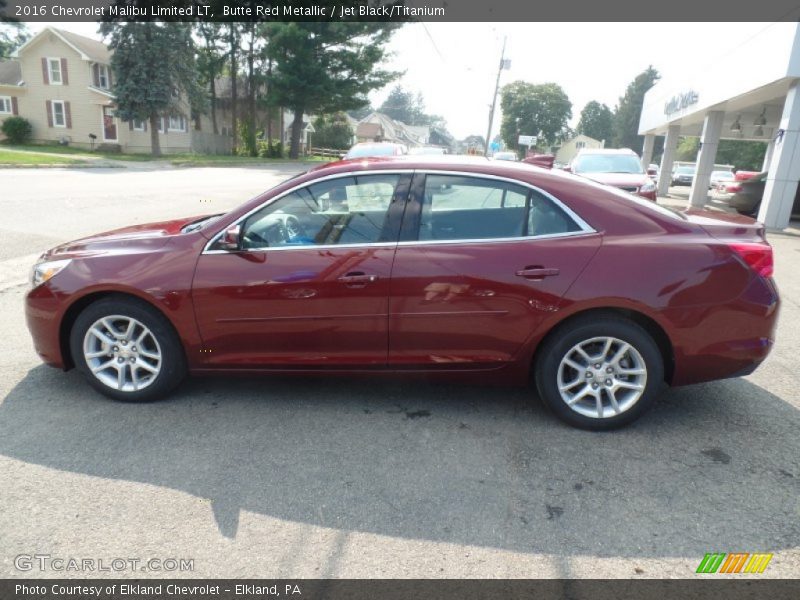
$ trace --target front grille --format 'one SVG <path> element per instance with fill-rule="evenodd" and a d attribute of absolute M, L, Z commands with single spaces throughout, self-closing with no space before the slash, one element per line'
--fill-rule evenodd
<path fill-rule="evenodd" d="M 636 186 L 619 186 L 619 189 L 629 192 L 633 192 L 635 193 L 638 189 Z"/>

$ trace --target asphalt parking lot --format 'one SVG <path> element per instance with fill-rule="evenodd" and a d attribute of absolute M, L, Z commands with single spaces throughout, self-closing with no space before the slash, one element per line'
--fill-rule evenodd
<path fill-rule="evenodd" d="M 628 429 L 605 434 L 573 430 L 551 417 L 528 390 L 471 387 L 395 379 L 211 378 L 189 380 L 170 400 L 140 406 L 109 401 L 92 391 L 74 371 L 66 374 L 39 364 L 24 323 L 22 303 L 29 265 L 42 249 L 85 234 L 128 224 L 227 209 L 298 171 L 295 165 L 261 169 L 53 169 L 0 171 L 0 305 L 2 340 L 0 402 L 0 577 L 164 576 L 158 571 L 85 572 L 19 571 L 15 556 L 39 554 L 110 561 L 115 558 L 193 559 L 193 571 L 166 573 L 170 576 L 215 577 L 691 577 L 706 552 L 771 552 L 775 555 L 763 577 L 796 577 L 800 570 L 800 276 L 800 231 L 769 234 L 776 253 L 776 280 L 784 298 L 777 342 L 771 357 L 752 376 L 667 391 L 654 410 Z"/>

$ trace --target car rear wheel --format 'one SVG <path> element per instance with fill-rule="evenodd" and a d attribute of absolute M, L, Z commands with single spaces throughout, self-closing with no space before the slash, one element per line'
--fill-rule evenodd
<path fill-rule="evenodd" d="M 620 318 L 604 317 L 577 320 L 566 325 L 549 338 L 539 352 L 535 371 L 536 383 L 540 396 L 559 418 L 573 426 L 593 430 L 605 430 L 627 425 L 639 417 L 652 405 L 664 382 L 663 357 L 651 336 L 637 324 Z"/>
<path fill-rule="evenodd" d="M 186 375 L 186 367 L 182 347 L 171 325 L 163 315 L 144 302 L 128 297 L 114 296 L 102 299 L 90 305 L 78 316 L 71 330 L 70 347 L 75 365 L 93 387 L 105 395 L 122 401 L 149 401 L 163 396 L 175 388 Z"/>

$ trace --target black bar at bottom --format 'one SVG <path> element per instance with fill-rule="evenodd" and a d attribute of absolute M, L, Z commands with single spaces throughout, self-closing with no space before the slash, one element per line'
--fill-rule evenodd
<path fill-rule="evenodd" d="M 656 599 L 665 600 L 718 598 L 728 600 L 797 600 L 800 596 L 800 580 L 759 579 L 755 577 L 727 579 L 699 575 L 696 579 L 644 580 L 404 580 L 250 580 L 219 579 L 215 580 L 181 580 L 29 579 L 0 579 L 0 599 L 6 600 L 273 600 L 277 598 L 305 600 L 407 600 L 411 599 L 450 600 L 630 600 Z"/>

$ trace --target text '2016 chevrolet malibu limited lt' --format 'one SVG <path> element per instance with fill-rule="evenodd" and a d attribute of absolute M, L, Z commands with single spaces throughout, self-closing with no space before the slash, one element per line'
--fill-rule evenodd
<path fill-rule="evenodd" d="M 526 384 L 532 374 L 542 400 L 564 421 L 583 428 L 604 429 L 630 423 L 649 407 L 665 384 L 682 385 L 751 373 L 772 347 L 779 302 L 772 276 L 773 258 L 761 225 L 748 218 L 716 212 L 676 212 L 576 176 L 525 165 L 479 159 L 436 157 L 400 157 L 339 162 L 320 167 L 287 181 L 226 214 L 131 227 L 64 244 L 45 253 L 35 267 L 26 312 L 36 349 L 45 362 L 64 369 L 76 367 L 98 391 L 120 400 L 149 400 L 173 390 L 187 373 L 254 372 L 360 373 L 373 372 L 426 373 L 496 383 Z"/>

